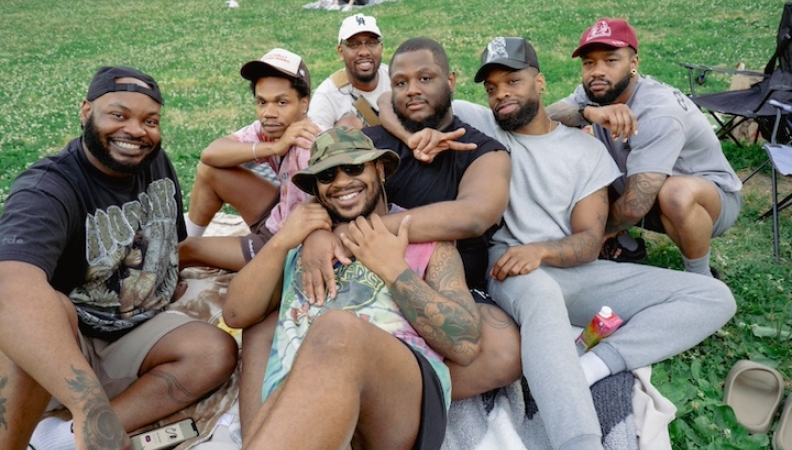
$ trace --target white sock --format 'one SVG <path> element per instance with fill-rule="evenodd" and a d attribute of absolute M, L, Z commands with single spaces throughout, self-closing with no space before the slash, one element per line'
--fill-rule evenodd
<path fill-rule="evenodd" d="M 189 219 L 188 214 L 184 214 L 186 229 L 188 236 L 193 237 L 198 237 L 202 236 L 207 228 L 207 226 L 200 226 L 196 224 Z"/>
<path fill-rule="evenodd" d="M 711 249 L 709 249 L 706 255 L 700 258 L 690 260 L 682 256 L 683 263 L 685 267 L 685 271 L 699 274 L 712 277 L 712 276 L 709 264 Z"/>
<path fill-rule="evenodd" d="M 72 420 L 65 421 L 55 417 L 48 417 L 39 422 L 29 444 L 37 450 L 76 450 L 76 446 L 74 436 L 72 432 Z"/>
<path fill-rule="evenodd" d="M 610 375 L 611 371 L 603 360 L 591 351 L 584 354 L 579 358 L 587 381 L 590 387 L 598 381 Z"/>

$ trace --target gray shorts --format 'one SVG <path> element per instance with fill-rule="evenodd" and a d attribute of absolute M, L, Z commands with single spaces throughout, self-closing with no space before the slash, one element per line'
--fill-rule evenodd
<path fill-rule="evenodd" d="M 80 334 L 80 345 L 83 354 L 99 380 L 109 398 L 112 399 L 127 389 L 138 377 L 138 373 L 144 359 L 161 338 L 178 327 L 197 320 L 180 312 L 172 311 L 166 311 L 156 315 L 127 334 L 113 342 L 87 337 Z M 61 406 L 54 398 L 47 407 L 48 411 Z"/>
<path fill-rule="evenodd" d="M 723 191 L 719 186 L 713 183 L 719 195 L 721 203 L 721 210 L 719 215 L 713 226 L 712 238 L 719 236 L 734 225 L 739 215 L 742 204 L 742 197 L 740 191 L 728 192 Z M 666 234 L 664 227 L 660 218 L 660 210 L 658 202 L 655 202 L 651 209 L 641 221 L 636 225 L 645 229 L 661 233 Z"/>

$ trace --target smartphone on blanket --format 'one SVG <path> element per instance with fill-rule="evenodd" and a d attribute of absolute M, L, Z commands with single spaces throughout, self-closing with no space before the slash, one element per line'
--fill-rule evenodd
<path fill-rule="evenodd" d="M 158 428 L 154 430 L 131 436 L 132 446 L 132 450 L 159 450 L 170 449 L 190 438 L 198 436 L 198 430 L 196 424 L 192 418 L 188 418 L 181 421 Z"/>

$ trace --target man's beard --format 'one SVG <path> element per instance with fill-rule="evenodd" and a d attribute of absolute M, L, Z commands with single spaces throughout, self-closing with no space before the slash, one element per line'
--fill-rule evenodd
<path fill-rule="evenodd" d="M 367 199 L 361 212 L 353 217 L 345 216 L 331 205 L 327 203 L 325 199 L 317 197 L 320 203 L 324 206 L 333 222 L 334 223 L 348 223 L 360 216 L 364 217 L 368 217 L 375 212 L 384 189 L 382 184 L 376 184 L 375 193 L 377 194 L 367 198 Z"/>
<path fill-rule="evenodd" d="M 110 144 L 105 135 L 104 139 L 96 127 L 92 114 L 87 119 L 83 132 L 83 141 L 85 146 L 94 157 L 103 165 L 114 172 L 124 174 L 137 174 L 146 170 L 161 151 L 161 142 L 147 155 L 138 164 L 125 164 L 118 161 L 113 158 L 108 148 Z"/>
<path fill-rule="evenodd" d="M 505 131 L 509 132 L 517 130 L 529 124 L 536 116 L 539 110 L 539 101 L 536 99 L 528 99 L 517 111 L 505 116 L 500 116 L 493 111 L 495 119 L 499 126 Z"/>
<path fill-rule="evenodd" d="M 444 85 L 444 91 L 442 96 L 436 104 L 430 104 L 433 108 L 435 112 L 421 121 L 414 121 L 402 113 L 392 97 L 392 106 L 400 122 L 405 129 L 411 133 L 417 132 L 425 128 L 432 128 L 437 129 L 450 109 L 452 104 L 452 93 L 451 89 L 448 85 Z"/>
<path fill-rule="evenodd" d="M 590 100 L 600 105 L 609 105 L 615 102 L 627 88 L 630 82 L 631 75 L 629 72 L 609 90 L 603 93 L 601 98 L 597 98 L 593 92 L 589 89 L 587 85 L 583 85 L 585 93 Z"/>
<path fill-rule="evenodd" d="M 369 74 L 362 74 L 352 69 L 352 75 L 355 79 L 361 83 L 368 83 L 374 81 L 378 74 L 379 68 L 378 64 L 375 69 Z"/>

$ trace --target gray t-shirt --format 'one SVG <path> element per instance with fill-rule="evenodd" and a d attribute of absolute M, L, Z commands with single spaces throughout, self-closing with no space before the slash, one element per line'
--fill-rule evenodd
<path fill-rule="evenodd" d="M 706 117 L 689 98 L 676 89 L 649 77 L 641 76 L 631 97 L 626 103 L 638 120 L 638 134 L 630 137 L 627 143 L 612 139 L 608 130 L 597 125 L 593 126 L 595 135 L 606 147 L 618 166 L 625 174 L 614 186 L 619 193 L 623 192 L 626 178 L 638 173 L 655 172 L 670 175 L 694 175 L 711 181 L 727 192 L 740 191 L 742 184 L 724 155 L 719 141 Z M 572 95 L 562 101 L 567 104 L 578 104 L 589 101 L 581 84 Z"/>
<path fill-rule="evenodd" d="M 510 152 L 512 166 L 508 208 L 504 214 L 504 226 L 491 238 L 494 245 L 513 246 L 564 238 L 572 234 L 571 223 L 572 210 L 579 201 L 611 183 L 620 176 L 620 172 L 602 144 L 595 138 L 579 130 L 560 125 L 549 134 L 538 136 L 524 135 L 505 131 L 498 126 L 490 109 L 463 101 L 455 101 L 453 105 L 454 113 L 463 120 L 503 143 Z"/>

